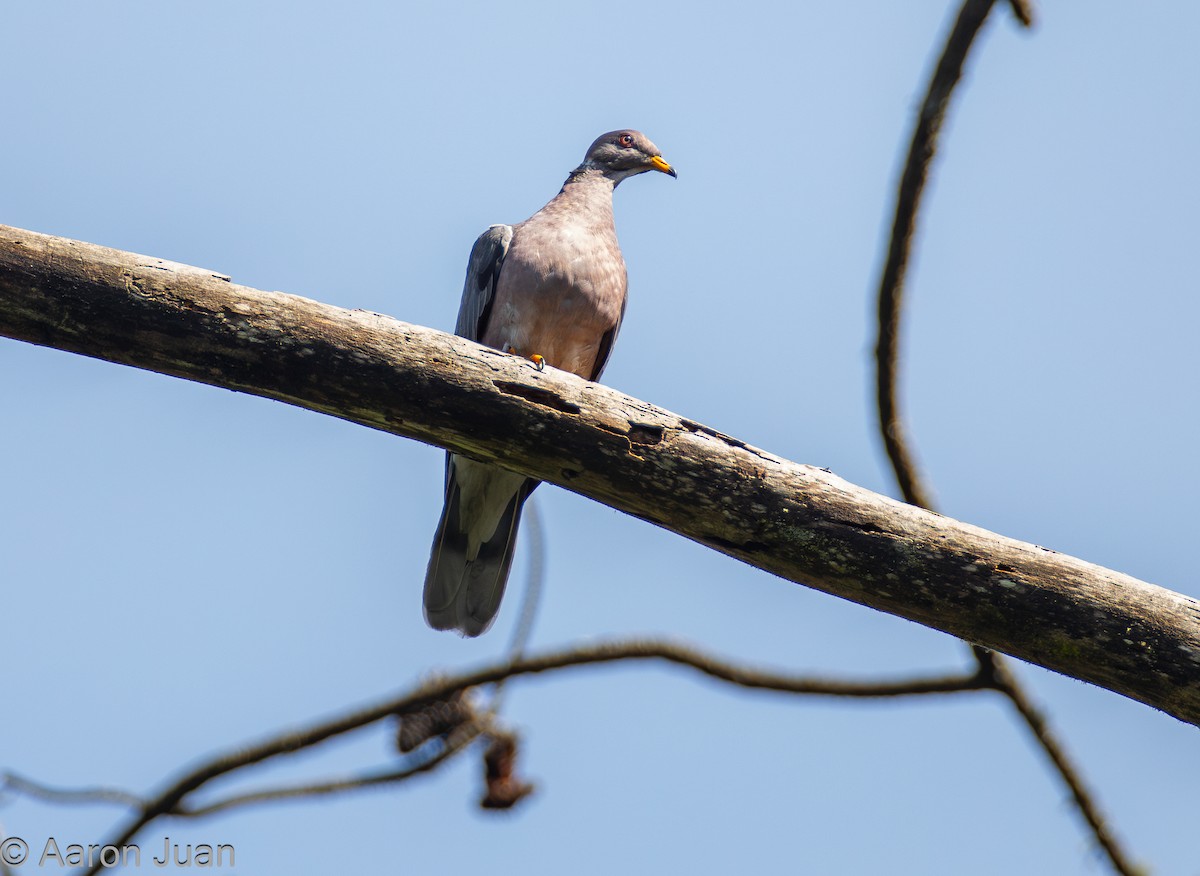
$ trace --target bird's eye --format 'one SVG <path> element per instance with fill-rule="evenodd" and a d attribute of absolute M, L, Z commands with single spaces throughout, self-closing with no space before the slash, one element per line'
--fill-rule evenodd
<path fill-rule="evenodd" d="M 627 147 L 631 147 L 633 144 L 633 138 L 630 134 L 625 134 L 619 137 L 618 142 L 621 146 Z"/>

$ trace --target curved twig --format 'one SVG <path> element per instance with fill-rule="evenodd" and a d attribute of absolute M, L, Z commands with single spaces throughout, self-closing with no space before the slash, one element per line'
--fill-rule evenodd
<path fill-rule="evenodd" d="M 272 787 L 235 795 L 203 805 L 192 807 L 180 807 L 169 813 L 169 817 L 201 818 L 254 804 L 277 801 L 310 799 L 395 784 L 432 771 L 444 762 L 465 749 L 481 734 L 482 728 L 477 724 L 457 731 L 433 754 L 410 766 L 363 773 L 352 777 L 312 783 Z"/>
<path fill-rule="evenodd" d="M 142 808 L 148 804 L 144 798 L 122 789 L 103 787 L 68 789 L 51 787 L 11 771 L 0 772 L 0 792 L 9 791 L 26 797 L 39 799 L 48 803 L 73 805 L 88 804 L 122 805 L 134 809 Z"/>
<path fill-rule="evenodd" d="M 878 294 L 877 399 L 881 435 L 903 497 L 908 503 L 935 511 L 931 490 L 921 475 L 906 436 L 898 400 L 899 342 L 905 276 L 923 190 L 952 92 L 959 81 L 969 51 L 995 0 L 965 0 L 945 45 L 919 113 L 897 195 L 896 212 Z M 1113 836 L 1075 765 L 1047 728 L 1044 716 L 1031 701 L 1001 656 L 976 644 L 971 646 L 980 674 L 994 679 L 995 686 L 1013 705 L 1067 787 L 1078 810 L 1115 870 L 1124 876 L 1132 876 L 1138 872 Z M 1015 15 L 1024 26 L 1032 25 L 1033 10 L 1026 0 L 1009 0 Z"/>
<path fill-rule="evenodd" d="M 517 661 L 524 655 L 531 639 L 543 592 L 546 562 L 546 548 L 544 534 L 544 526 L 536 496 L 531 496 L 524 509 L 528 565 L 526 585 L 520 610 L 507 651 L 508 661 Z M 503 703 L 504 678 L 494 685 L 487 712 L 492 715 L 497 714 Z"/>
<path fill-rule="evenodd" d="M 911 504 L 932 509 L 933 503 L 927 486 L 923 483 L 905 435 L 898 402 L 899 340 L 905 278 L 921 200 L 930 165 L 952 93 L 960 79 L 969 50 L 994 4 L 994 0 L 966 0 L 949 35 L 917 117 L 915 129 L 900 181 L 889 247 L 880 282 L 878 297 L 878 337 L 876 347 L 877 379 L 877 401 L 881 434 L 903 496 Z"/>
<path fill-rule="evenodd" d="M 1047 725 L 1046 717 L 1027 695 L 1011 671 L 1008 662 L 992 652 L 986 652 L 994 661 L 993 671 L 997 690 L 1011 702 L 1070 791 L 1074 804 L 1089 826 L 1099 846 L 1108 858 L 1116 871 L 1124 876 L 1140 876 L 1145 872 L 1132 863 L 1111 830 L 1081 775 Z"/>
<path fill-rule="evenodd" d="M 531 639 L 541 599 L 544 584 L 546 560 L 546 550 L 543 521 L 537 497 L 530 497 L 524 508 L 528 571 L 524 596 L 517 622 L 507 651 L 511 660 L 516 660 L 523 656 Z"/>

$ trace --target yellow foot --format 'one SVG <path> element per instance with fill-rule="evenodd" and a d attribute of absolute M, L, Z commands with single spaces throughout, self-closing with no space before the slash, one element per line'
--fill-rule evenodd
<path fill-rule="evenodd" d="M 528 357 L 535 365 L 538 371 L 543 371 L 545 367 L 545 358 L 538 354 L 534 354 Z M 505 351 L 510 354 L 515 355 L 520 355 L 519 351 L 511 345 L 506 347 Z"/>

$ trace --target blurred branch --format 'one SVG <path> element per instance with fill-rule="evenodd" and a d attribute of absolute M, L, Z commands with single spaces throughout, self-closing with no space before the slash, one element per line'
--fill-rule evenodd
<path fill-rule="evenodd" d="M 291 785 L 282 785 L 234 795 L 209 803 L 192 807 L 179 806 L 164 815 L 171 817 L 199 818 L 254 804 L 283 800 L 312 798 L 397 783 L 430 771 L 465 748 L 482 732 L 478 726 L 473 725 L 456 735 L 453 742 L 447 741 L 433 755 L 417 759 L 416 763 L 398 768 L 373 771 L 345 778 Z M 0 776 L 0 789 L 54 804 L 71 805 L 95 804 L 120 805 L 136 811 L 147 812 L 154 805 L 150 800 L 124 790 L 105 788 L 61 789 L 45 785 L 9 771 Z"/>
<path fill-rule="evenodd" d="M 514 628 L 508 650 L 509 659 L 515 661 L 524 654 L 531 639 L 544 586 L 546 555 L 544 526 L 537 497 L 532 495 L 527 502 L 523 514 L 525 521 L 524 533 L 527 574 L 522 603 L 517 622 Z"/>
<path fill-rule="evenodd" d="M 535 494 L 527 501 L 523 513 L 524 518 L 523 537 L 526 544 L 524 552 L 527 565 L 527 573 L 521 606 L 507 651 L 507 660 L 515 662 L 524 655 L 531 639 L 544 587 L 546 559 L 546 548 L 543 522 L 538 500 Z M 494 684 L 489 711 L 494 716 L 502 706 L 504 679 Z"/>
<path fill-rule="evenodd" d="M 922 195 L 950 98 L 959 80 L 968 53 L 995 0 L 966 0 L 950 33 L 919 112 L 896 199 L 896 214 L 878 293 L 877 396 L 880 431 L 902 495 L 910 503 L 934 511 L 931 490 L 920 473 L 903 424 L 898 391 L 900 331 L 905 277 Z M 1045 719 L 1000 655 L 978 645 L 970 645 L 980 673 L 992 677 L 996 686 L 1010 701 L 1072 795 L 1073 802 L 1116 872 L 1128 876 L 1138 872 L 1112 833 L 1077 767 L 1049 730 Z M 1022 0 L 1011 0 L 1012 11 L 1023 25 L 1030 26 L 1034 17 L 1030 5 Z"/>
<path fill-rule="evenodd" d="M 70 805 L 89 804 L 121 805 L 131 808 L 141 808 L 146 804 L 142 797 L 120 789 L 101 787 L 74 789 L 55 788 L 35 781 L 11 771 L 0 772 L 0 794 L 5 791 L 44 801 L 49 803 Z"/>
<path fill-rule="evenodd" d="M 211 757 L 172 781 L 158 795 L 148 798 L 108 788 L 64 792 L 8 773 L 4 785 L 10 790 L 62 803 L 108 802 L 130 806 L 138 814 L 104 845 L 127 846 L 150 823 L 164 817 L 201 817 L 248 805 L 284 799 L 302 799 L 393 784 L 430 771 L 483 734 L 500 744 L 489 749 L 489 779 L 512 780 L 504 771 L 511 768 L 514 742 L 509 734 L 495 730 L 487 717 L 480 723 L 466 710 L 457 726 L 442 729 L 443 745 L 433 756 L 415 764 L 336 780 L 262 789 L 195 806 L 187 805 L 188 798 L 213 780 L 281 755 L 292 754 L 395 716 L 405 717 L 437 704 L 457 701 L 470 689 L 519 677 L 577 667 L 625 661 L 660 661 L 690 668 L 708 677 L 737 687 L 796 695 L 873 699 L 969 692 L 995 688 L 993 679 L 979 672 L 881 682 L 862 682 L 830 679 L 752 668 L 683 644 L 654 640 L 630 640 L 578 645 L 429 680 L 388 700 L 267 738 L 260 742 Z M 104 866 L 98 862 L 88 873 L 97 874 Z"/>
<path fill-rule="evenodd" d="M 1010 0 L 1010 4 L 1014 15 L 1021 24 L 1027 28 L 1032 27 L 1035 21 L 1035 16 L 1033 4 L 1028 0 Z"/>
<path fill-rule="evenodd" d="M 273 787 L 235 795 L 196 807 L 179 807 L 169 813 L 170 817 L 202 818 L 246 806 L 286 800 L 303 800 L 392 785 L 432 771 L 463 750 L 480 735 L 480 727 L 473 725 L 454 735 L 441 745 L 435 754 L 420 760 L 416 764 L 396 769 L 381 770 L 341 779 L 295 785 Z"/>
<path fill-rule="evenodd" d="M 453 336 L 363 311 L 349 311 L 294 296 L 236 286 L 219 274 L 129 253 L 0 226 L 0 335 L 272 398 L 430 443 L 561 486 L 664 527 L 771 573 L 1000 650 L 1138 700 L 1200 725 L 1200 602 L 1115 572 L 918 509 L 855 486 L 820 468 L 792 463 L 696 422 L 550 367 L 540 373 L 528 362 Z"/>

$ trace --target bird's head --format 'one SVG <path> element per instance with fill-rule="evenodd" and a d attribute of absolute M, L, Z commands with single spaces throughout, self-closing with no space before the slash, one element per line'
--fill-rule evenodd
<path fill-rule="evenodd" d="M 597 138 L 588 149 L 583 163 L 576 169 L 576 173 L 588 170 L 598 170 L 617 183 L 628 177 L 649 171 L 658 171 L 677 178 L 676 171 L 662 157 L 659 149 L 641 132 L 627 129 L 606 133 Z"/>

